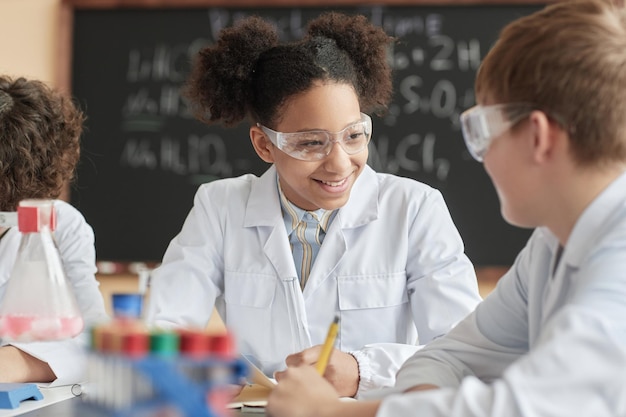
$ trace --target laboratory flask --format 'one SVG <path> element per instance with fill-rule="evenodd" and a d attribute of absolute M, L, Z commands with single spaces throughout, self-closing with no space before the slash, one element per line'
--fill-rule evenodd
<path fill-rule="evenodd" d="M 4 340 L 21 342 L 58 340 L 70 338 L 80 333 L 83 328 L 83 320 L 75 297 L 66 277 L 58 249 L 52 235 L 56 225 L 56 216 L 52 200 L 29 199 L 20 202 L 17 210 L 18 228 L 21 233 L 21 240 L 16 259 L 3 297 L 0 303 L 0 336 Z"/>

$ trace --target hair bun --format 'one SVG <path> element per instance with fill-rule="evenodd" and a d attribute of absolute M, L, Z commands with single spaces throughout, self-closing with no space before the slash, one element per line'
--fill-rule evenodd
<path fill-rule="evenodd" d="M 216 44 L 208 46 L 202 49 L 194 61 L 191 73 L 184 88 L 184 93 L 192 104 L 192 111 L 197 118 L 206 123 L 219 122 L 227 126 L 233 125 L 244 119 L 247 113 L 251 95 L 251 80 L 260 55 L 269 49 L 278 44 L 279 39 L 276 27 L 256 16 L 252 16 L 237 22 L 234 26 L 223 29 Z"/>

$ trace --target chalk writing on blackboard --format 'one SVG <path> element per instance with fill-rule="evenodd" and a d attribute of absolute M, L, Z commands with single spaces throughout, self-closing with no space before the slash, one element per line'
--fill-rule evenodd
<path fill-rule="evenodd" d="M 96 231 L 98 256 L 103 260 L 124 261 L 159 261 L 171 237 L 178 232 L 189 209 L 198 185 L 204 182 L 249 173 L 262 174 L 268 167 L 255 154 L 249 142 L 248 127 L 245 123 L 230 129 L 204 125 L 193 118 L 180 89 L 189 71 L 191 61 L 199 49 L 214 42 L 222 29 L 247 16 L 260 15 L 276 24 L 282 41 L 302 38 L 308 20 L 327 9 L 320 7 L 214 8 L 79 10 L 75 12 L 74 42 L 73 93 L 84 103 L 89 117 L 77 187 L 72 193 L 72 202 L 81 209 Z M 481 165 L 470 158 L 460 137 L 459 113 L 474 104 L 473 82 L 475 73 L 501 27 L 518 16 L 536 10 L 537 6 L 507 6 L 362 6 L 335 8 L 340 11 L 363 14 L 398 39 L 388 55 L 394 69 L 394 98 L 386 115 L 373 117 L 374 129 L 368 162 L 375 170 L 414 178 L 441 190 L 465 242 L 468 255 L 478 265 L 509 265 L 528 237 L 528 232 L 512 228 L 501 219 L 496 195 Z M 125 245 L 119 242 L 120 235 L 134 237 Z M 117 201 L 127 202 L 121 208 Z"/>

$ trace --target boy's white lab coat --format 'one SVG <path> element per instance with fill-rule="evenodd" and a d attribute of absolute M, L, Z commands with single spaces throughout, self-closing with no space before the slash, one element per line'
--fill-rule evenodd
<path fill-rule="evenodd" d="M 394 392 L 399 392 L 419 384 L 432 384 L 445 388 L 391 396 L 385 399 L 377 413 L 378 417 L 414 416 L 451 417 L 497 416 L 516 417 L 626 416 L 626 173 L 624 173 L 590 203 L 576 221 L 563 251 L 559 254 L 560 241 L 547 227 L 536 229 L 512 267 L 499 281 L 495 289 L 483 303 L 451 332 L 419 352 L 402 367 Z"/>
<path fill-rule="evenodd" d="M 261 178 L 250 175 L 217 181 L 201 186 L 181 232 L 170 243 L 161 266 L 153 274 L 147 320 L 162 326 L 206 326 L 215 305 L 227 326 L 235 335 L 239 352 L 254 356 L 263 371 L 270 375 L 283 367 L 287 355 L 324 342 L 328 327 L 337 312 L 340 316 L 340 329 L 336 346 L 355 355 L 359 363 L 360 380 L 359 393 L 370 388 L 392 385 L 398 368 L 418 348 L 416 342 L 425 343 L 445 333 L 473 309 L 480 300 L 473 267 L 465 255 L 462 242 L 439 192 L 414 180 L 378 173 L 367 167 L 356 181 L 348 203 L 341 208 L 328 230 L 305 288 L 301 291 L 281 212 L 275 168 L 271 167 Z"/>

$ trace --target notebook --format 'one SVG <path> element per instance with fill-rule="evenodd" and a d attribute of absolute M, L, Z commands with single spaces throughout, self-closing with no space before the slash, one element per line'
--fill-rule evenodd
<path fill-rule="evenodd" d="M 276 384 L 275 380 L 266 376 L 255 364 L 254 358 L 248 355 L 242 355 L 242 357 L 247 363 L 250 372 L 246 382 L 248 382 L 243 388 L 237 397 L 236 397 L 228 404 L 228 408 L 235 409 L 244 409 L 248 412 L 255 412 L 258 408 L 259 412 L 264 412 L 264 408 L 267 403 L 267 399 L 269 394 Z"/>

